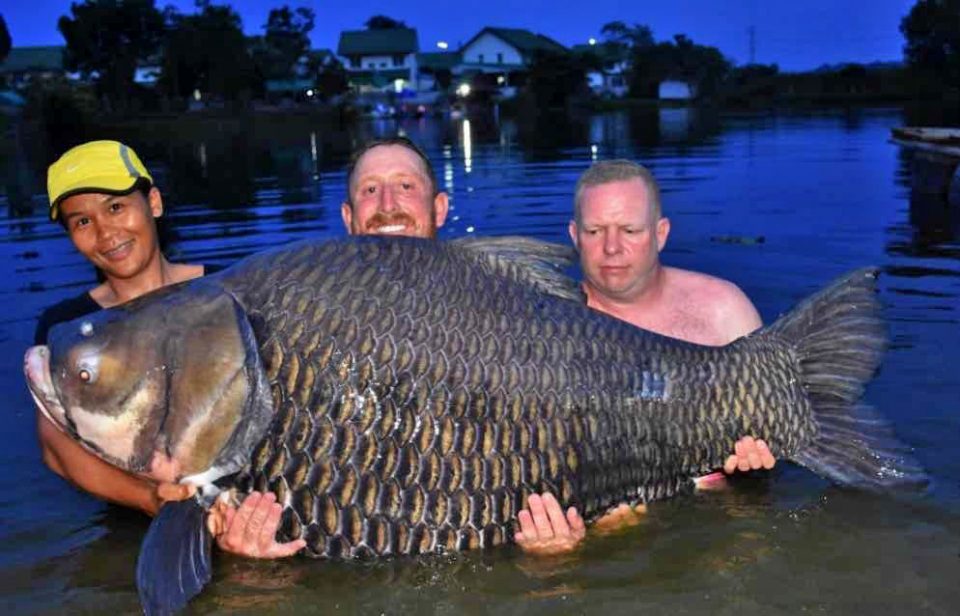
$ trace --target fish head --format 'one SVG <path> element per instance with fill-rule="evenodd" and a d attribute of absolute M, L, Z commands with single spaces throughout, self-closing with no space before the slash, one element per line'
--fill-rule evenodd
<path fill-rule="evenodd" d="M 189 476 L 204 475 L 204 482 L 234 471 L 246 461 L 254 439 L 265 429 L 273 410 L 269 390 L 250 324 L 234 298 L 217 288 L 200 285 L 191 288 L 162 290 L 126 304 L 53 327 L 46 346 L 33 347 L 26 354 L 25 367 L 29 388 L 42 413 L 91 452 L 117 467 L 160 481 L 180 481 Z"/>

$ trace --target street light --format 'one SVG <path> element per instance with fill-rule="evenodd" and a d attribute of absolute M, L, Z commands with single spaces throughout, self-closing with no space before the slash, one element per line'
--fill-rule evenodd
<path fill-rule="evenodd" d="M 462 83 L 457 89 L 458 95 L 464 98 L 470 95 L 471 87 L 468 83 Z"/>
<path fill-rule="evenodd" d="M 438 48 L 445 50 L 448 48 L 448 43 L 445 41 L 438 41 L 436 44 Z"/>
<path fill-rule="evenodd" d="M 595 38 L 592 37 L 588 39 L 588 41 L 589 45 L 593 46 L 596 45 L 597 41 Z"/>

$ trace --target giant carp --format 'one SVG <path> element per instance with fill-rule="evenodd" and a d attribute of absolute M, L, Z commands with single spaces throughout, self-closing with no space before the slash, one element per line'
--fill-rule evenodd
<path fill-rule="evenodd" d="M 650 333 L 586 307 L 577 285 L 563 274 L 573 250 L 520 237 L 440 241 L 368 237 L 296 243 L 249 257 L 215 275 L 165 288 L 127 304 L 53 328 L 49 346 L 31 348 L 25 361 L 30 390 L 44 414 L 89 450 L 118 467 L 161 480 L 200 485 L 198 498 L 163 506 L 148 531 L 136 570 L 144 610 L 160 614 L 182 607 L 210 579 L 210 539 L 203 517 L 214 498 L 237 498 L 253 490 L 272 491 L 284 508 L 281 539 L 305 538 L 305 555 L 328 558 L 376 557 L 492 547 L 511 540 L 515 517 L 531 493 L 553 491 L 564 506 L 574 505 L 591 521 L 618 504 L 663 499 L 692 486 L 692 478 L 719 467 L 744 434 L 765 439 L 775 456 L 800 464 L 838 483 L 882 490 L 925 481 L 922 471 L 876 413 L 859 401 L 878 365 L 887 340 L 875 289 L 876 270 L 849 273 L 768 327 L 721 348 L 699 346 Z"/>

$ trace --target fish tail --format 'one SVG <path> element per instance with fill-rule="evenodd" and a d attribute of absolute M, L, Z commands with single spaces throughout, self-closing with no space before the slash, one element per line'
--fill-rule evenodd
<path fill-rule="evenodd" d="M 848 274 L 806 300 L 771 326 L 767 331 L 793 344 L 799 362 L 802 382 L 811 402 L 814 421 L 818 429 L 816 437 L 790 459 L 840 484 L 875 490 L 926 486 L 928 478 L 908 447 L 897 439 L 890 424 L 871 407 L 861 401 L 865 385 L 875 374 L 887 345 L 887 334 L 875 288 L 879 272 L 876 268 L 864 268 Z"/>

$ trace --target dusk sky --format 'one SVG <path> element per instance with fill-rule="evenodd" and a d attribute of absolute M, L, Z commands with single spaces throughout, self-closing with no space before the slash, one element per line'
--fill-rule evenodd
<path fill-rule="evenodd" d="M 519 27 L 545 34 L 568 46 L 586 42 L 589 37 L 598 36 L 601 25 L 614 20 L 650 25 L 658 41 L 683 32 L 696 42 L 715 46 L 738 64 L 749 61 L 749 27 L 755 27 L 756 61 L 779 64 L 782 70 L 809 70 L 825 63 L 888 61 L 901 60 L 903 39 L 898 29 L 901 18 L 909 11 L 915 0 L 683 0 L 651 1 L 583 0 L 579 2 L 550 0 L 461 0 L 457 2 L 434 0 L 328 2 L 295 0 L 287 3 L 290 7 L 307 6 L 316 12 L 316 25 L 311 37 L 315 48 L 336 48 L 340 30 L 360 29 L 370 16 L 381 13 L 405 22 L 418 30 L 421 51 L 435 51 L 437 41 L 447 41 L 452 49 L 467 41 L 484 26 Z M 70 0 L 2 0 L 2 10 L 15 46 L 64 44 L 56 26 L 59 17 L 69 12 Z M 284 0 L 235 0 L 229 3 L 240 13 L 247 34 L 260 34 L 270 9 L 282 5 Z M 158 0 L 158 7 L 172 4 L 184 12 L 192 12 L 194 0 Z"/>

